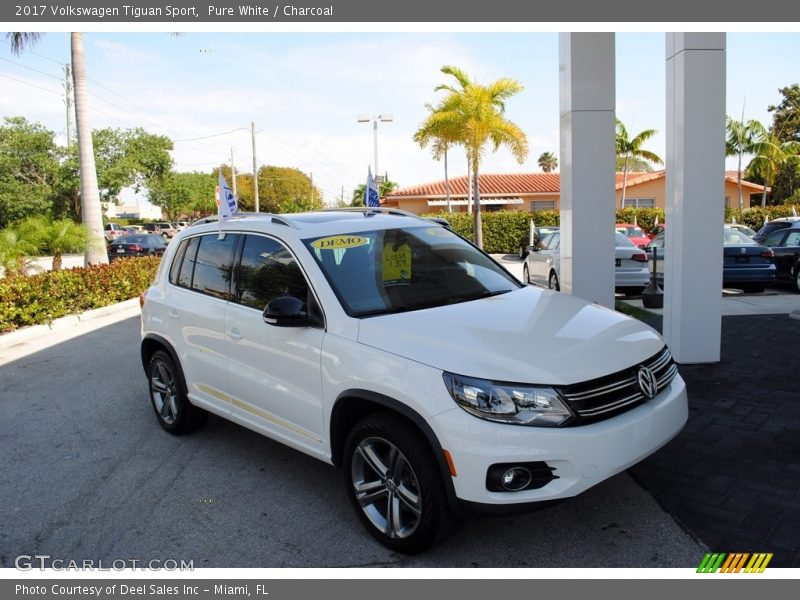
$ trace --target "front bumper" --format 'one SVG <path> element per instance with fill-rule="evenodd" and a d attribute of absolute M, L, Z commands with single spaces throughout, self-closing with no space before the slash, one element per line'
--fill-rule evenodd
<path fill-rule="evenodd" d="M 444 449 L 448 450 L 453 460 L 457 475 L 452 478 L 456 495 L 460 500 L 481 505 L 511 505 L 560 499 L 574 496 L 633 465 L 663 446 L 681 430 L 689 416 L 685 385 L 680 375 L 676 375 L 671 384 L 653 399 L 613 418 L 584 426 L 557 428 L 542 428 L 494 423 L 477 418 L 457 407 L 434 417 L 435 425 Z M 516 492 L 489 492 L 486 487 L 486 472 L 492 464 L 543 461 L 555 469 L 554 474 L 558 477 L 541 488 Z"/>

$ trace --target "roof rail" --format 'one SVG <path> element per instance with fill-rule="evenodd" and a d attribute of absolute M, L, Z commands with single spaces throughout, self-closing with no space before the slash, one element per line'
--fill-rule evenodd
<path fill-rule="evenodd" d="M 408 216 L 416 218 L 422 218 L 414 213 L 396 208 L 382 207 L 343 207 L 339 208 L 330 208 L 322 209 L 322 212 L 361 212 L 365 214 L 365 216 L 369 213 L 388 214 L 398 216 Z"/>
<path fill-rule="evenodd" d="M 253 212 L 241 212 L 227 220 L 231 221 L 247 217 L 259 217 L 271 220 L 273 223 L 293 228 L 297 228 L 293 223 L 282 216 L 271 213 Z M 199 219 L 191 223 L 190 227 L 203 224 L 218 222 L 220 216 L 216 215 L 211 215 Z"/>

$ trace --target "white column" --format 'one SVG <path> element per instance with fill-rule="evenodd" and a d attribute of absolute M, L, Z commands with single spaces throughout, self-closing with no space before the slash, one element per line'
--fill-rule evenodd
<path fill-rule="evenodd" d="M 561 33 L 559 37 L 560 105 L 560 139 L 561 187 L 560 207 L 561 229 L 561 290 L 609 307 L 614 305 L 615 142 L 615 41 L 613 33 Z"/>
<path fill-rule="evenodd" d="M 666 95 L 667 129 L 666 164 L 666 248 L 668 258 L 665 264 L 664 335 L 676 360 L 681 363 L 719 362 L 721 338 L 721 310 L 725 137 L 725 33 L 666 33 Z"/>

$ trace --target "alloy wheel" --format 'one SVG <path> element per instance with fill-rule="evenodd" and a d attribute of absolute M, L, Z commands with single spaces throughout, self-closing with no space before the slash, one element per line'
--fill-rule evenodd
<path fill-rule="evenodd" d="M 160 418 L 166 425 L 170 425 L 174 424 L 178 416 L 178 393 L 175 378 L 169 366 L 162 361 L 157 361 L 151 370 L 151 391 L 156 410 Z"/>
<path fill-rule="evenodd" d="M 367 437 L 358 444 L 352 457 L 351 470 L 351 482 L 358 505 L 371 524 L 386 536 L 395 539 L 404 539 L 414 534 L 420 523 L 423 503 L 418 479 L 405 455 L 392 443 L 380 437 Z"/>

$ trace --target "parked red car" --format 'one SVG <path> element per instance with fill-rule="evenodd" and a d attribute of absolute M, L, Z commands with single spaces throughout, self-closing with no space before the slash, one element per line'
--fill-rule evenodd
<path fill-rule="evenodd" d="M 630 224 L 615 224 L 615 230 L 631 240 L 637 247 L 644 249 L 650 243 L 651 239 L 638 225 Z"/>

